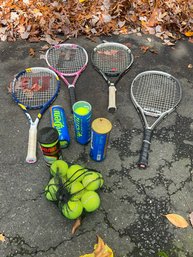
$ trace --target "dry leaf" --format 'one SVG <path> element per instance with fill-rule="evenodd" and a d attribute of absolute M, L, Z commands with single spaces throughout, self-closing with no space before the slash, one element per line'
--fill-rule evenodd
<path fill-rule="evenodd" d="M 36 56 L 35 55 L 35 50 L 32 48 L 30 48 L 29 51 L 29 55 L 32 57 Z"/>
<path fill-rule="evenodd" d="M 74 235 L 77 230 L 81 225 L 81 218 L 80 218 L 76 219 L 76 220 L 73 225 L 71 233 Z"/>
<path fill-rule="evenodd" d="M 5 240 L 6 240 L 4 235 L 2 234 L 0 234 L 0 242 L 5 242 Z"/>
<path fill-rule="evenodd" d="M 193 227 L 193 213 L 192 211 L 189 215 L 190 222 Z"/>
<path fill-rule="evenodd" d="M 193 36 L 193 31 L 187 31 L 189 32 L 185 32 L 185 34 L 188 38 L 189 37 Z"/>
<path fill-rule="evenodd" d="M 189 226 L 188 222 L 181 216 L 177 214 L 166 214 L 168 215 L 164 215 L 171 223 L 177 227 L 181 228 L 185 228 Z"/>
<path fill-rule="evenodd" d="M 190 63 L 188 66 L 189 69 L 192 69 L 193 67 L 192 63 L 191 65 Z"/>
<path fill-rule="evenodd" d="M 94 251 L 92 253 L 80 256 L 81 257 L 114 257 L 114 255 L 112 249 L 106 244 L 104 242 L 99 236 L 97 236 L 98 242 L 94 247 Z"/>
<path fill-rule="evenodd" d="M 147 52 L 150 47 L 148 46 L 140 46 L 140 48 L 145 54 Z"/>

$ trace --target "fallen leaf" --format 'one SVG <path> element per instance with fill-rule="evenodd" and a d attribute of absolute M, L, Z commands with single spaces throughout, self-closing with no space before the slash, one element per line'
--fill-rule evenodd
<path fill-rule="evenodd" d="M 191 65 L 190 63 L 188 66 L 189 69 L 192 69 L 193 67 L 192 63 Z"/>
<path fill-rule="evenodd" d="M 71 234 L 72 232 L 73 236 L 77 230 L 81 225 L 81 218 L 80 218 L 76 219 L 76 220 L 73 225 L 72 228 Z"/>
<path fill-rule="evenodd" d="M 189 215 L 190 222 L 193 227 L 193 213 L 192 211 Z"/>
<path fill-rule="evenodd" d="M 32 57 L 36 56 L 35 55 L 35 50 L 32 48 L 30 48 L 29 51 L 29 55 Z"/>
<path fill-rule="evenodd" d="M 150 47 L 148 46 L 143 46 L 145 45 L 141 46 L 140 45 L 140 49 L 145 53 L 147 52 Z"/>
<path fill-rule="evenodd" d="M 81 257 L 114 257 L 114 255 L 112 250 L 107 244 L 103 243 L 105 242 L 98 236 L 97 235 L 98 243 L 94 245 L 94 251 L 92 253 L 84 255 L 79 256 Z"/>
<path fill-rule="evenodd" d="M 193 31 L 188 31 L 184 33 L 187 37 L 189 37 L 193 36 Z"/>
<path fill-rule="evenodd" d="M 2 234 L 0 234 L 0 242 L 5 242 L 5 240 L 6 240 L 4 235 Z"/>
<path fill-rule="evenodd" d="M 177 214 L 166 214 L 168 215 L 164 215 L 171 223 L 177 227 L 181 228 L 185 228 L 189 226 L 188 222 L 181 216 Z"/>

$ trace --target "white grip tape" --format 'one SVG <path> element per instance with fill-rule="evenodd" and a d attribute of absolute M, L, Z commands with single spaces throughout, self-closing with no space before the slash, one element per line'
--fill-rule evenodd
<path fill-rule="evenodd" d="M 37 160 L 36 154 L 37 142 L 37 125 L 31 125 L 29 131 L 28 148 L 27 156 L 26 158 L 26 162 L 31 163 L 35 163 Z"/>
<path fill-rule="evenodd" d="M 117 110 L 115 109 L 117 109 L 116 104 L 116 90 L 115 86 L 109 86 L 109 103 L 108 110 L 113 109 Z"/>

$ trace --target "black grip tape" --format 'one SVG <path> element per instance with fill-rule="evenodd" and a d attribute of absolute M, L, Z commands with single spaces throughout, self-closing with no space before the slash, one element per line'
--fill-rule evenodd
<path fill-rule="evenodd" d="M 143 142 L 140 154 L 140 157 L 138 163 L 138 167 L 144 169 L 148 166 L 148 159 L 150 147 L 152 135 L 152 130 L 148 129 L 145 129 L 144 134 Z"/>
<path fill-rule="evenodd" d="M 72 108 L 74 103 L 76 102 L 75 89 L 74 87 L 69 87 L 70 102 L 71 104 L 71 110 L 73 113 L 73 109 Z"/>

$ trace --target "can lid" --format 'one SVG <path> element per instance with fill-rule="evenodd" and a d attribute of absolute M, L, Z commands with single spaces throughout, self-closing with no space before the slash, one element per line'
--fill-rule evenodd
<path fill-rule="evenodd" d="M 92 129 L 97 133 L 102 134 L 106 134 L 110 132 L 112 128 L 112 124 L 111 123 L 108 119 L 104 118 L 99 118 L 95 119 L 92 123 Z"/>
<path fill-rule="evenodd" d="M 57 130 L 55 128 L 49 127 L 45 127 L 41 129 L 38 132 L 37 138 L 38 138 L 39 143 L 44 144 L 51 144 L 58 140 L 59 135 Z"/>

